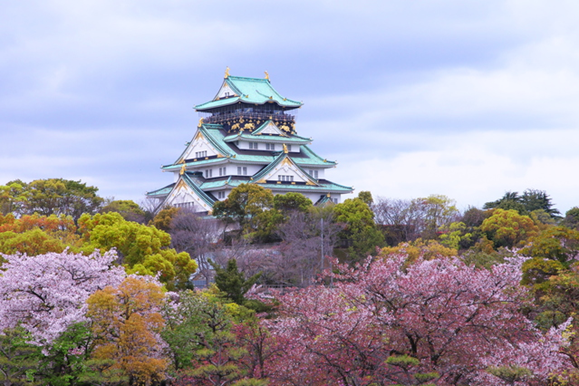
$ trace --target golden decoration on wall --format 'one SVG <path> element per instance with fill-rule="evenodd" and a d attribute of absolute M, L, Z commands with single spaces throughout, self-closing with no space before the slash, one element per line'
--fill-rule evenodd
<path fill-rule="evenodd" d="M 283 145 L 283 151 L 286 155 L 288 153 L 288 149 L 285 143 L 281 145 Z"/>
<path fill-rule="evenodd" d="M 202 126 L 204 122 L 204 118 L 202 118 L 204 117 L 200 118 L 198 125 L 198 127 L 201 127 Z"/>
<path fill-rule="evenodd" d="M 254 129 L 256 127 L 252 124 L 254 123 L 249 123 L 245 124 L 245 125 L 243 129 L 247 130 L 251 130 L 250 131 Z"/>
<path fill-rule="evenodd" d="M 267 71 L 264 71 L 265 75 L 265 79 L 267 80 L 271 79 L 269 77 L 269 75 Z"/>
<path fill-rule="evenodd" d="M 228 78 L 230 74 L 229 73 L 230 70 L 229 67 L 226 67 L 224 78 L 226 79 Z"/>
<path fill-rule="evenodd" d="M 183 164 L 180 170 L 180 175 L 183 175 L 185 173 L 186 169 L 186 164 Z"/>

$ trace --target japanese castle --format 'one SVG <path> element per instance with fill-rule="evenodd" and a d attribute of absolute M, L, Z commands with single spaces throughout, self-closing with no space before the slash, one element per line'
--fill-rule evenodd
<path fill-rule="evenodd" d="M 146 196 L 160 200 L 159 208 L 170 206 L 190 208 L 196 212 L 211 213 L 214 202 L 226 199 L 232 189 L 244 183 L 257 184 L 270 190 L 275 194 L 298 192 L 311 199 L 317 205 L 329 202 L 339 203 L 342 194 L 352 193 L 354 188 L 337 184 L 325 179 L 325 170 L 336 166 L 336 162 L 324 159 L 309 149 L 313 139 L 297 135 L 295 117 L 291 112 L 301 107 L 303 103 L 283 97 L 273 88 L 266 71 L 264 79 L 230 76 L 227 68 L 222 85 L 213 100 L 194 107 L 202 116 L 192 139 L 174 163 L 162 167 L 162 171 L 174 173 L 174 183 L 157 190 L 148 192 Z"/>

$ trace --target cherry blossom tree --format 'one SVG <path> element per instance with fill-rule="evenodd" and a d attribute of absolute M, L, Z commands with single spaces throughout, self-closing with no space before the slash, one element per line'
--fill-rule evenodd
<path fill-rule="evenodd" d="M 109 285 L 118 285 L 125 276 L 123 268 L 113 266 L 113 262 L 117 259 L 116 253 L 111 251 L 102 255 L 97 251 L 89 255 L 74 254 L 66 250 L 61 253 L 49 253 L 35 256 L 19 255 L 2 255 L 6 261 L 2 266 L 4 271 L 0 277 L 0 330 L 21 326 L 30 332 L 33 343 L 40 345 L 49 344 L 72 324 L 85 320 L 86 301 L 92 293 Z"/>
<path fill-rule="evenodd" d="M 522 260 L 516 259 L 488 270 L 469 267 L 456 258 L 441 258 L 428 261 L 420 259 L 410 266 L 405 265 L 406 256 L 400 255 L 367 262 L 356 268 L 340 266 L 340 274 L 332 274 L 336 283 L 334 287 L 312 287 L 278 297 L 280 318 L 264 322 L 278 342 L 284 345 L 284 353 L 270 363 L 272 378 L 280 385 L 357 385 L 423 384 L 432 382 L 438 385 L 481 384 L 515 384 L 515 380 L 494 375 L 492 370 L 504 366 L 522 369 L 535 384 L 545 384 L 550 376 L 570 366 L 569 360 L 557 351 L 561 343 L 561 329 L 543 335 L 520 311 L 531 304 L 527 288 L 520 285 Z"/>

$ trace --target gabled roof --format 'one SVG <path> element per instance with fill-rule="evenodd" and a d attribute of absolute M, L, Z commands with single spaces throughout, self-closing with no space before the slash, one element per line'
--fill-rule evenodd
<path fill-rule="evenodd" d="M 224 81 L 220 89 L 227 87 L 233 91 L 234 95 L 222 98 L 219 98 L 220 92 L 218 92 L 214 100 L 195 106 L 196 111 L 207 111 L 219 107 L 231 105 L 237 103 L 257 104 L 262 105 L 268 103 L 275 103 L 280 106 L 290 109 L 301 107 L 302 103 L 282 97 L 272 86 L 269 79 L 251 78 L 231 76 L 227 76 Z"/>
<path fill-rule="evenodd" d="M 207 193 L 202 190 L 192 177 L 197 177 L 192 173 L 186 172 L 181 174 L 177 182 L 160 189 L 147 193 L 147 196 L 151 197 L 160 198 L 163 200 L 157 208 L 161 208 L 165 206 L 168 201 L 169 203 L 179 195 L 179 190 L 185 189 L 189 195 L 195 197 L 200 205 L 206 207 L 203 209 L 211 210 L 214 204 L 218 200 L 212 195 Z"/>
<path fill-rule="evenodd" d="M 241 163 L 245 162 L 257 164 L 268 164 L 274 161 L 278 157 L 279 153 L 275 152 L 272 154 L 265 151 L 257 151 L 243 150 L 238 148 L 232 144 L 234 136 L 225 136 L 224 132 L 221 125 L 209 124 L 203 124 L 199 129 L 198 133 L 202 133 L 209 142 L 225 156 L 223 157 L 209 157 L 207 159 L 185 162 L 189 165 L 193 164 L 197 166 L 222 163 L 228 159 L 237 163 Z M 316 154 L 307 146 L 299 142 L 307 139 L 293 135 L 289 137 L 278 137 L 284 139 L 276 142 L 294 143 L 300 147 L 300 153 L 291 152 L 289 155 L 296 164 L 302 167 L 320 167 L 329 168 L 335 166 L 336 162 L 323 159 Z M 175 171 L 182 167 L 183 163 L 183 157 L 190 145 L 190 143 L 185 150 L 173 164 L 165 165 L 161 169 L 168 171 Z M 274 136 L 266 136 L 269 142 L 273 142 Z M 292 138 L 297 138 L 296 142 L 290 142 Z M 246 137 L 253 140 L 254 137 Z M 247 136 L 252 134 L 241 134 Z M 227 137 L 228 141 L 224 142 Z M 259 138 L 264 136 L 256 136 Z"/>
<path fill-rule="evenodd" d="M 303 177 L 306 181 L 307 185 L 318 185 L 315 179 L 312 177 L 293 161 L 291 157 L 289 157 L 287 153 L 281 153 L 274 161 L 265 167 L 257 173 L 252 177 L 255 182 L 261 184 L 266 183 L 265 179 L 268 175 L 272 173 L 275 168 L 279 165 L 286 163 L 297 170 L 298 174 L 302 174 Z"/>
<path fill-rule="evenodd" d="M 272 120 L 267 120 L 258 128 L 251 133 L 255 135 L 268 134 L 275 134 L 283 136 L 287 136 L 287 134 L 282 131 Z"/>
<path fill-rule="evenodd" d="M 278 129 L 276 125 L 272 121 L 268 120 L 257 129 L 252 132 L 246 133 L 242 131 L 233 135 L 229 135 L 223 138 L 223 142 L 234 142 L 241 139 L 249 141 L 264 142 L 288 143 L 300 145 L 310 144 L 313 140 L 311 138 L 307 138 L 296 135 L 287 134 Z M 275 133 L 272 129 L 268 132 L 264 132 L 264 128 L 270 128 L 272 124 L 276 128 Z"/>
<path fill-rule="evenodd" d="M 195 140 L 199 139 L 201 137 L 205 138 L 209 143 L 216 151 L 219 155 L 220 154 L 225 157 L 233 156 L 235 153 L 231 151 L 229 147 L 223 145 L 223 137 L 221 134 L 220 138 L 216 138 L 214 131 L 220 132 L 221 125 L 208 124 L 204 124 L 199 126 L 197 131 L 194 136 L 192 141 L 188 143 L 185 149 L 181 154 L 174 164 L 182 164 L 184 160 L 185 155 L 188 151 L 191 146 L 193 146 Z"/>

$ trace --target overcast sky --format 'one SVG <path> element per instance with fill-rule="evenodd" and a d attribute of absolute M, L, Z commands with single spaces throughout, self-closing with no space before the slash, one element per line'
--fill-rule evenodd
<path fill-rule="evenodd" d="M 297 133 L 315 139 L 311 147 L 322 157 L 340 162 L 327 176 L 330 180 L 384 197 L 410 199 L 439 193 L 456 200 L 460 209 L 499 199 L 506 191 L 545 190 L 562 213 L 579 204 L 579 28 L 579 2 L 559 0 L 482 1 L 300 0 L 287 1 L 101 0 L 1 1 L 0 7 L 0 185 L 14 179 L 26 180 L 57 177 L 82 181 L 99 188 L 99 195 L 142 202 L 144 193 L 172 183 L 172 176 L 159 168 L 176 160 L 194 133 L 199 117 L 192 107 L 215 97 L 228 65 L 232 76 L 262 77 L 267 70 L 273 85 L 283 96 L 305 102 L 297 117 Z"/>

